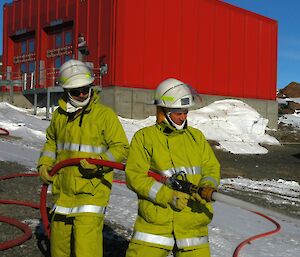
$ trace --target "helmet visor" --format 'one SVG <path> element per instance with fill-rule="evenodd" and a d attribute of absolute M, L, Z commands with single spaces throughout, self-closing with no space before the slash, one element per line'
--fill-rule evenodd
<path fill-rule="evenodd" d="M 82 87 L 71 89 L 68 90 L 68 91 L 71 96 L 75 96 L 76 97 L 80 96 L 80 94 L 81 94 L 85 95 L 89 93 L 91 86 L 89 85 L 87 86 Z"/>

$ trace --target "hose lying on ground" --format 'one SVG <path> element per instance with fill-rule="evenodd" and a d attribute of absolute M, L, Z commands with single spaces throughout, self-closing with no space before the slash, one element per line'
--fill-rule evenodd
<path fill-rule="evenodd" d="M 24 234 L 14 239 L 3 242 L 0 243 L 0 251 L 8 249 L 21 244 L 28 240 L 32 237 L 32 232 L 30 228 L 27 224 L 21 222 L 15 219 L 10 217 L 0 216 L 0 222 L 8 223 L 9 224 L 14 226 L 18 228 L 24 232 Z M 36 204 L 28 202 L 23 201 L 0 199 L 0 204 L 8 204 L 21 205 L 41 210 L 41 205 L 42 201 L 40 204 Z M 3 176 L 0 176 L 0 181 L 19 177 L 35 177 L 39 175 L 36 173 L 26 173 L 18 174 L 20 173 L 16 174 L 12 174 Z M 114 183 L 125 184 L 127 183 L 125 181 L 117 180 L 113 180 Z M 44 219 L 46 219 L 47 215 L 47 208 L 45 212 L 46 213 Z M 117 166 L 122 165 L 120 166 L 121 168 L 125 165 L 119 164 Z M 42 215 L 42 219 L 43 221 L 43 217 Z M 46 192 L 47 194 L 47 189 Z"/>
<path fill-rule="evenodd" d="M 218 193 L 213 193 L 213 200 L 219 201 L 245 209 L 253 212 L 267 219 L 272 222 L 276 225 L 276 229 L 268 232 L 251 237 L 239 244 L 235 250 L 233 257 L 237 257 L 241 248 L 245 245 L 256 239 L 270 235 L 276 233 L 280 231 L 280 225 L 275 221 L 269 217 L 259 212 L 261 210 L 265 211 L 267 210 L 246 202 Z M 50 238 L 50 228 L 49 224 L 47 208 L 46 204 L 47 192 L 48 184 L 43 184 L 40 196 L 40 211 L 45 231 L 48 237 Z M 114 162 L 96 159 L 88 159 L 88 162 L 96 165 L 109 167 L 120 170 L 125 170 L 125 165 L 121 163 Z M 61 162 L 55 165 L 51 170 L 50 175 L 52 176 L 59 170 L 64 167 L 78 165 L 82 158 L 73 158 Z M 153 177 L 157 180 L 159 180 L 159 175 L 149 171 L 148 175 Z M 14 174 L 16 175 L 5 176 L 4 179 L 12 178 L 14 176 L 22 176 L 22 174 Z M 124 183 L 126 182 L 120 181 L 113 181 L 119 183 Z M 32 174 L 25 174 L 28 176 L 32 176 Z M 20 244 L 19 240 L 17 244 Z M 33 174 L 36 176 L 38 174 Z M 27 238 L 25 241 L 29 239 Z"/>
<path fill-rule="evenodd" d="M 0 243 L 0 250 L 5 250 L 21 244 L 26 241 L 32 237 L 32 232 L 30 228 L 27 224 L 21 222 L 15 219 L 10 217 L 0 216 L 0 222 L 4 222 L 14 226 L 18 228 L 24 232 L 24 234 L 16 238 Z M 40 205 L 32 203 L 20 201 L 12 200 L 8 200 L 0 199 L 0 203 L 5 204 L 12 204 L 21 205 L 37 209 L 39 209 Z M 0 177 L 0 181 L 17 177 L 29 177 L 38 176 L 38 174 L 34 173 L 26 173 L 22 174 L 14 174 L 3 176 Z"/>
<path fill-rule="evenodd" d="M 264 237 L 274 234 L 278 233 L 281 229 L 281 228 L 280 224 L 265 214 L 270 213 L 274 215 L 275 213 L 270 211 L 266 209 L 255 205 L 235 198 L 216 192 L 214 192 L 212 196 L 213 200 L 221 202 L 241 208 L 252 212 L 268 220 L 273 223 L 276 227 L 275 229 L 267 232 L 250 237 L 240 243 L 235 249 L 234 254 L 233 252 L 233 257 L 238 257 L 239 253 L 243 247 L 255 240 Z"/>
<path fill-rule="evenodd" d="M 9 131 L 3 128 L 0 128 L 0 135 L 6 135 L 4 136 L 9 135 Z"/>

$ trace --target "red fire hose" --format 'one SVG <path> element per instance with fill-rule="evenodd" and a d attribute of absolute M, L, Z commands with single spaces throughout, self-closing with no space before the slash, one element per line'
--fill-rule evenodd
<path fill-rule="evenodd" d="M 19 245 L 31 238 L 32 234 L 32 232 L 29 226 L 28 225 L 10 217 L 0 216 L 0 222 L 4 222 L 14 226 L 18 228 L 24 232 L 24 234 L 16 238 L 0 243 L 0 250 L 3 250 L 8 249 L 17 245 Z M 39 204 L 35 204 L 27 202 L 12 200 L 6 200 L 0 199 L 0 203 L 5 204 L 12 204 L 21 205 L 34 208 L 39 210 Z M 38 174 L 34 173 L 26 173 L 24 174 L 14 174 L 0 177 L 0 181 L 17 177 L 27 177 L 38 176 Z"/>
<path fill-rule="evenodd" d="M 9 131 L 3 128 L 0 128 L 0 135 L 6 135 L 4 136 L 9 135 Z"/>
<path fill-rule="evenodd" d="M 41 193 L 40 196 L 40 211 L 44 228 L 49 239 L 50 237 L 50 227 L 48 217 L 48 213 L 46 204 L 47 192 L 48 184 L 44 183 L 42 187 Z M 121 163 L 113 162 L 104 160 L 94 159 L 87 159 L 89 163 L 101 166 L 111 167 L 112 168 L 120 170 L 125 170 L 125 165 Z M 50 173 L 50 176 L 52 176 L 59 170 L 64 167 L 78 165 L 81 159 L 85 159 L 83 158 L 71 158 L 73 159 L 68 159 L 60 162 L 53 167 Z"/>
<path fill-rule="evenodd" d="M 46 204 L 47 192 L 48 185 L 44 183 L 41 190 L 40 199 L 40 206 L 24 202 L 16 201 L 4 200 L 0 200 L 0 203 L 7 203 L 20 204 L 31 207 L 35 208 L 39 207 L 45 231 L 48 237 L 50 238 L 50 228 L 49 224 L 47 208 Z M 31 231 L 29 227 L 25 224 L 12 219 L 7 220 L 8 218 L 4 217 L 0 217 L 0 222 L 6 222 L 13 225 L 17 226 L 25 232 L 23 236 L 10 241 L 6 241 L 5 244 L 0 244 L 0 251 L 22 243 L 27 240 L 31 237 Z M 275 221 L 269 217 L 263 214 L 258 212 L 253 212 L 267 219 L 272 222 L 276 225 L 276 229 L 265 233 L 253 236 L 245 240 L 239 244 L 236 248 L 234 252 L 233 257 L 238 257 L 239 252 L 244 246 L 257 239 L 271 235 L 276 233 L 280 231 L 280 224 Z M 96 165 L 109 167 L 120 170 L 125 170 L 125 165 L 121 163 L 114 162 L 96 159 L 88 159 L 88 162 Z M 55 165 L 51 170 L 50 175 L 52 176 L 59 170 L 64 167 L 78 165 L 82 158 L 73 158 L 61 162 Z M 16 175 L 11 175 L 0 177 L 0 181 L 1 180 L 7 179 L 19 176 L 37 176 L 37 174 L 14 174 Z M 153 172 L 149 171 L 148 175 L 154 178 L 158 181 L 164 181 L 165 177 Z M 114 182 L 119 183 L 125 183 L 124 181 L 114 180 Z"/>
<path fill-rule="evenodd" d="M 258 239 L 264 237 L 277 233 L 281 230 L 281 227 L 279 223 L 278 223 L 274 220 L 266 215 L 263 214 L 258 212 L 253 212 L 255 213 L 270 221 L 274 224 L 275 224 L 276 228 L 273 230 L 260 234 L 253 236 L 247 239 L 242 242 L 236 247 L 234 252 L 233 257 L 238 257 L 239 253 L 242 248 L 248 244 L 249 244 L 253 241 Z"/>
<path fill-rule="evenodd" d="M 0 217 L 0 222 L 4 222 L 9 224 L 15 226 L 20 229 L 25 233 L 19 237 L 15 238 L 12 240 L 5 241 L 4 243 L 0 243 L 0 251 L 8 249 L 17 245 L 19 245 L 31 238 L 32 234 L 32 232 L 29 226 L 15 219 L 7 217 L 1 216 Z"/>

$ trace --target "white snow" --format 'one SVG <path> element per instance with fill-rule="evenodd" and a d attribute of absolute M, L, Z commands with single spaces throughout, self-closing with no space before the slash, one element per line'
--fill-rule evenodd
<path fill-rule="evenodd" d="M 239 154 L 264 154 L 268 151 L 259 144 L 279 144 L 278 140 L 265 134 L 268 121 L 262 117 L 253 109 L 241 101 L 235 100 L 221 100 L 198 110 L 190 111 L 188 120 L 190 125 L 199 128 L 208 139 L 217 141 L 224 150 Z M 15 107 L 5 102 L 0 102 L 0 127 L 9 130 L 11 138 L 0 137 L 0 160 L 15 161 L 34 169 L 41 149 L 45 139 L 45 131 L 50 121 L 43 120 L 41 116 L 30 115 L 33 111 Z M 215 214 L 213 221 L 209 226 L 212 257 L 223 257 L 232 256 L 235 247 L 242 241 L 251 236 L 271 230 L 275 228 L 270 222 L 251 212 L 219 202 L 214 203 Z M 284 217 L 274 214 L 282 229 L 280 233 L 254 241 L 252 244 L 248 245 L 241 250 L 240 257 L 271 257 L 290 257 L 299 256 L 300 250 L 300 220 Z M 231 187 L 240 188 L 253 192 L 263 192 L 280 195 L 282 199 L 276 198 L 276 201 L 291 201 L 300 206 L 300 186 L 298 182 L 281 180 L 263 181 L 256 181 L 243 178 L 221 179 L 221 187 L 228 191 Z M 127 229 L 129 239 L 137 213 L 137 199 L 135 194 L 121 184 L 114 184 L 106 216 L 109 221 L 119 224 Z M 129 141 L 138 129 L 155 123 L 155 116 L 142 120 L 120 119 Z M 300 127 L 300 115 L 287 115 L 284 122 Z M 30 216 L 25 222 L 30 222 Z"/>

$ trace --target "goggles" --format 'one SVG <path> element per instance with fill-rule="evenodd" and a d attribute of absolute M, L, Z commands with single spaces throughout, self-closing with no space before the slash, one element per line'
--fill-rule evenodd
<path fill-rule="evenodd" d="M 85 95 L 89 93 L 91 86 L 89 85 L 87 86 L 81 87 L 69 90 L 68 89 L 68 93 L 72 96 L 78 97 L 81 94 Z"/>

